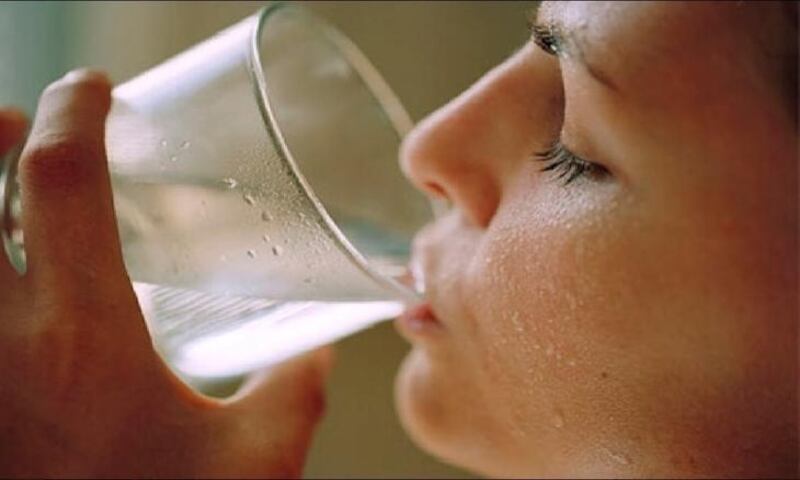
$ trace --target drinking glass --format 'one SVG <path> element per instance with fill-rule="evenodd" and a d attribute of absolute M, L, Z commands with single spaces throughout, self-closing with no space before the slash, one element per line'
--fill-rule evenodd
<path fill-rule="evenodd" d="M 432 217 L 432 205 L 403 178 L 396 160 L 400 140 L 412 123 L 394 94 L 358 48 L 330 25 L 295 4 L 273 3 L 252 16 L 115 88 L 107 126 L 107 149 L 124 260 L 157 348 L 177 372 L 188 379 L 234 376 L 334 340 L 399 313 L 405 303 L 416 301 L 422 286 L 409 284 L 409 245 L 414 232 Z M 16 156 L 8 157 L 0 187 L 3 201 L 2 218 L 4 245 L 16 268 L 24 270 L 23 236 L 17 221 L 21 208 L 16 180 Z"/>

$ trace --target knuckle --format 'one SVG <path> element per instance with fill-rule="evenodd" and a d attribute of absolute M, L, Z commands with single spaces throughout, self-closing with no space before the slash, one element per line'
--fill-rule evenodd
<path fill-rule="evenodd" d="M 25 154 L 20 163 L 20 173 L 23 183 L 35 187 L 56 188 L 61 189 L 83 183 L 92 176 L 92 167 L 96 162 L 91 161 L 102 155 L 101 149 L 97 143 L 85 139 L 62 136 L 51 136 L 37 140 Z"/>
<path fill-rule="evenodd" d="M 311 424 L 315 424 L 323 417 L 327 407 L 327 399 L 321 375 L 315 373 L 312 378 L 308 378 L 305 389 L 303 392 L 302 400 L 298 402 L 301 408 L 300 414 Z"/>

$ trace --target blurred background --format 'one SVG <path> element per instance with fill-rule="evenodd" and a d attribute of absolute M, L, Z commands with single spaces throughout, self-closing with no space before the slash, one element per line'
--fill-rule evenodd
<path fill-rule="evenodd" d="M 106 70 L 117 84 L 173 55 L 257 10 L 267 2 L 0 2 L 0 105 L 17 105 L 32 115 L 41 89 L 68 70 L 82 65 Z M 535 2 L 432 2 L 304 2 L 350 37 L 375 65 L 404 104 L 416 122 L 465 89 L 486 71 L 509 55 L 527 39 L 526 14 Z M 470 478 L 469 474 L 443 464 L 416 448 L 401 430 L 393 409 L 393 384 L 395 372 L 408 347 L 394 332 L 391 324 L 383 324 L 338 343 L 337 364 L 328 387 L 328 412 L 310 453 L 304 476 L 315 478 L 332 477 L 392 478 L 412 477 L 433 478 Z"/>

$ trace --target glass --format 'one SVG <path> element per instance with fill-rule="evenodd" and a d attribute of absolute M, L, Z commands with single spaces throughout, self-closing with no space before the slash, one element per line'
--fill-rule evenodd
<path fill-rule="evenodd" d="M 409 284 L 408 260 L 411 237 L 432 216 L 431 205 L 403 177 L 397 162 L 398 145 L 412 123 L 393 93 L 364 56 L 339 32 L 297 5 L 276 3 L 114 89 L 112 107 L 107 124 L 107 146 L 116 208 L 125 261 L 157 348 L 178 373 L 189 379 L 237 375 L 331 341 L 400 313 L 404 303 L 416 301 L 422 287 Z M 2 182 L 4 245 L 17 269 L 24 270 L 23 236 L 15 220 L 21 209 L 16 191 L 16 157 L 8 159 Z"/>

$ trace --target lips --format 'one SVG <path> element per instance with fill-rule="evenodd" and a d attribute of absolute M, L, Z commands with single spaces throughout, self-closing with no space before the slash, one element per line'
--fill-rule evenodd
<path fill-rule="evenodd" d="M 398 319 L 398 326 L 400 333 L 407 337 L 416 337 L 426 332 L 431 332 L 442 330 L 443 326 L 437 317 L 429 301 L 422 301 L 424 302 L 408 307 L 406 310 Z M 410 275 L 406 282 L 414 286 L 415 290 L 421 295 L 425 295 L 425 274 L 420 262 L 413 260 L 409 267 Z"/>
<path fill-rule="evenodd" d="M 411 340 L 424 336 L 428 336 L 440 332 L 444 330 L 443 324 L 438 320 L 429 303 L 421 303 L 407 309 L 397 320 L 397 327 L 401 334 Z"/>
<path fill-rule="evenodd" d="M 418 340 L 445 331 L 445 326 L 437 316 L 434 310 L 435 300 L 435 286 L 429 281 L 433 278 L 429 269 L 433 266 L 430 260 L 434 254 L 432 245 L 429 241 L 425 241 L 425 232 L 420 232 L 413 243 L 411 259 L 408 268 L 408 275 L 404 279 L 403 283 L 414 289 L 421 298 L 420 303 L 410 305 L 397 320 L 396 325 L 399 333 L 411 341 Z"/>
<path fill-rule="evenodd" d="M 417 324 L 434 323 L 440 323 L 433 311 L 429 303 L 424 303 L 408 308 L 403 314 L 404 317 L 408 317 L 409 321 Z"/>

